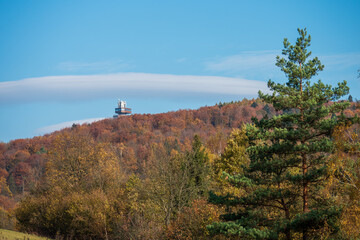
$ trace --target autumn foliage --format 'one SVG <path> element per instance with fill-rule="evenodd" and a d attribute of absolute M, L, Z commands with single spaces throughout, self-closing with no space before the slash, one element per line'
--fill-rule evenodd
<path fill-rule="evenodd" d="M 194 110 L 187 110 L 158 114 L 137 114 L 116 119 L 107 119 L 90 124 L 77 125 L 40 137 L 13 140 L 8 143 L 0 143 L 0 227 L 34 233 L 54 238 L 73 239 L 213 239 L 206 226 L 218 220 L 224 212 L 232 209 L 224 209 L 207 203 L 208 191 L 211 189 L 219 193 L 242 193 L 226 184 L 224 172 L 239 173 L 248 161 L 244 151 L 248 143 L 243 133 L 243 124 L 251 122 L 252 116 L 261 119 L 264 115 L 272 116 L 283 112 L 276 112 L 272 106 L 265 104 L 258 99 L 244 100 L 237 102 L 219 104 Z M 348 237 L 358 233 L 352 224 L 358 220 L 351 209 L 357 209 L 359 205 L 353 200 L 357 193 L 351 186 L 352 182 L 343 183 L 339 169 L 335 169 L 332 182 L 327 191 L 332 194 L 341 186 L 341 200 L 344 205 L 342 224 Z M 339 158 L 356 159 L 358 155 L 339 145 L 335 154 Z M 348 115 L 360 113 L 356 103 L 352 103 Z M 356 161 L 352 160 L 340 171 L 347 172 Z M 358 140 L 354 139 L 351 146 L 358 144 Z M 352 172 L 353 180 L 359 173 Z M 338 131 L 351 131 L 339 128 Z"/>

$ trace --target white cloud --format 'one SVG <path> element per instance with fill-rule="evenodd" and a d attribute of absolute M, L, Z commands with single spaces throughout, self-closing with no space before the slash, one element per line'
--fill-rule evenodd
<path fill-rule="evenodd" d="M 215 59 L 205 63 L 205 69 L 213 73 L 224 73 L 236 76 L 255 79 L 266 79 L 276 77 L 282 77 L 283 73 L 275 66 L 276 60 L 276 56 L 284 57 L 279 49 L 278 51 L 259 51 L 243 52 L 239 54 Z M 360 57 L 360 53 L 351 53 L 327 55 L 313 55 L 309 58 L 317 56 L 325 66 L 325 71 L 342 71 L 350 69 L 350 68 L 359 67 Z"/>
<path fill-rule="evenodd" d="M 110 98 L 137 96 L 151 96 L 163 97 L 207 95 L 210 94 L 232 96 L 244 96 L 257 95 L 258 90 L 267 91 L 266 82 L 236 78 L 211 76 L 176 75 L 162 74 L 134 73 L 116 73 L 118 74 L 86 75 L 52 76 L 35 78 L 29 78 L 17 81 L 0 82 L 0 104 L 4 104 L 18 102 L 48 101 L 85 100 L 89 99 Z"/>
<path fill-rule="evenodd" d="M 187 58 L 183 57 L 184 58 L 179 58 L 175 60 L 177 61 L 175 62 L 182 63 L 187 61 Z"/>
<path fill-rule="evenodd" d="M 327 55 L 319 56 L 320 61 L 324 64 L 326 68 L 337 70 L 341 69 L 340 70 L 353 67 L 359 67 L 360 63 L 360 53 L 346 53 L 348 54 L 343 54 Z"/>
<path fill-rule="evenodd" d="M 57 124 L 43 127 L 35 130 L 35 132 L 37 135 L 41 135 L 53 132 L 59 130 L 69 127 L 70 127 L 74 124 L 79 124 L 90 123 L 98 121 L 105 119 L 106 118 L 90 118 L 92 119 L 87 119 L 70 121 L 64 122 Z"/>
<path fill-rule="evenodd" d="M 268 74 L 277 68 L 275 66 L 276 56 L 282 53 L 279 51 L 246 51 L 248 52 L 243 52 L 239 54 L 225 57 L 216 59 L 212 61 L 205 63 L 205 68 L 210 71 L 217 72 L 223 72 L 241 75 L 246 76 L 244 75 L 249 75 L 260 72 Z"/>

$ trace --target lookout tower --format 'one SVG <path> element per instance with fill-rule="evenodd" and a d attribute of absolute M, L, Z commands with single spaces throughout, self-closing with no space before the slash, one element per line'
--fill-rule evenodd
<path fill-rule="evenodd" d="M 118 115 L 114 115 L 114 118 L 118 118 L 116 117 L 129 114 L 131 114 L 131 108 L 126 108 L 126 101 L 124 101 L 118 100 L 118 106 L 119 107 L 115 108 L 115 113 Z"/>

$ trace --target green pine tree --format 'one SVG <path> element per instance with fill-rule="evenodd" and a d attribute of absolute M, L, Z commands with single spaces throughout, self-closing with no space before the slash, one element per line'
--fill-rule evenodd
<path fill-rule="evenodd" d="M 256 108 L 258 105 L 255 100 L 251 105 L 251 107 Z"/>
<path fill-rule="evenodd" d="M 208 163 L 209 165 L 209 158 L 207 154 L 199 136 L 195 135 L 192 142 L 192 151 L 188 152 L 187 153 L 185 164 L 186 164 L 189 171 L 189 185 L 193 187 L 195 191 L 196 195 L 201 196 L 208 192 L 208 184 L 209 168 Z"/>
<path fill-rule="evenodd" d="M 210 202 L 230 206 L 237 211 L 223 216 L 224 221 L 208 226 L 213 233 L 232 235 L 239 235 L 249 239 L 291 239 L 301 237 L 305 240 L 319 238 L 319 234 L 330 234 L 338 231 L 337 222 L 340 212 L 339 207 L 335 206 L 331 198 L 321 194 L 327 175 L 327 166 L 329 153 L 333 150 L 331 135 L 334 129 L 339 123 L 347 120 L 342 112 L 349 104 L 343 101 L 333 102 L 350 92 L 345 80 L 334 88 L 319 81 L 311 84 L 310 79 L 321 71 L 324 67 L 318 58 L 309 59 L 311 52 L 307 49 L 310 45 L 311 37 L 307 33 L 306 29 L 298 29 L 299 35 L 295 44 L 291 45 L 287 39 L 284 40 L 284 48 L 282 52 L 287 58 L 282 58 L 278 56 L 276 65 L 284 72 L 288 80 L 285 84 L 279 84 L 269 80 L 268 85 L 273 94 L 264 94 L 259 91 L 259 97 L 268 104 L 272 104 L 276 111 L 285 113 L 260 120 L 254 119 L 253 124 L 247 125 L 246 132 L 249 142 L 247 150 L 250 160 L 250 165 L 245 169 L 243 174 L 228 177 L 229 181 L 235 186 L 246 190 L 244 196 L 218 196 L 214 194 L 210 194 Z M 338 117 L 331 118 L 334 113 Z"/>

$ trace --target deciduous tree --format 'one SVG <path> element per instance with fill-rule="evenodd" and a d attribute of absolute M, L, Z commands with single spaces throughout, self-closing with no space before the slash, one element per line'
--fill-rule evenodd
<path fill-rule="evenodd" d="M 334 132 L 333 137 L 335 144 L 335 151 L 328 165 L 329 171 L 328 190 L 327 194 L 331 194 L 336 196 L 337 203 L 342 205 L 343 209 L 340 221 L 341 229 L 341 235 L 348 239 L 360 239 L 360 130 L 358 124 L 352 127 L 344 124 L 337 127 Z"/>

